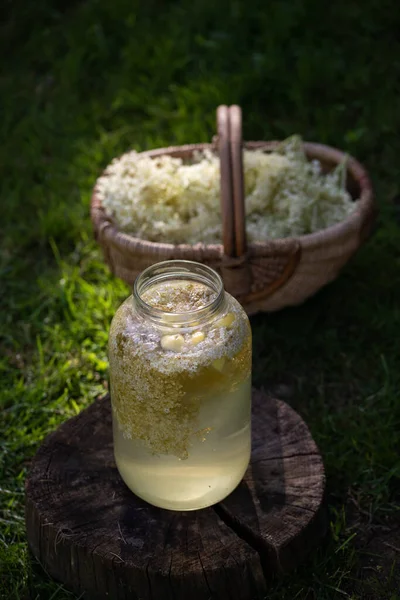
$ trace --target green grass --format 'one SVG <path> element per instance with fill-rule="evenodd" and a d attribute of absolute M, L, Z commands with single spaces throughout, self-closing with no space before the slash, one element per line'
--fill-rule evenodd
<path fill-rule="evenodd" d="M 8 2 L 0 34 L 4 67 L 0 81 L 2 104 L 0 161 L 2 189 L 0 231 L 0 407 L 0 596 L 7 599 L 61 600 L 74 597 L 50 579 L 28 558 L 23 515 L 24 480 L 29 462 L 44 436 L 106 391 L 107 376 L 106 340 L 110 318 L 129 289 L 112 279 L 93 240 L 88 213 L 91 188 L 100 170 L 117 154 L 131 147 L 141 149 L 210 139 L 214 132 L 216 106 L 220 103 L 242 104 L 246 139 L 277 139 L 298 132 L 305 138 L 342 147 L 364 161 L 372 175 L 381 213 L 378 231 L 335 282 L 301 307 L 253 318 L 255 383 L 287 398 L 306 419 L 323 454 L 327 472 L 331 537 L 297 572 L 273 583 L 270 600 L 400 599 L 399 546 L 400 448 L 400 211 L 393 199 L 399 198 L 400 64 L 400 16 L 396 0 L 347 1 L 287 0 L 267 3 L 263 0 L 175 0 L 113 0 Z"/>

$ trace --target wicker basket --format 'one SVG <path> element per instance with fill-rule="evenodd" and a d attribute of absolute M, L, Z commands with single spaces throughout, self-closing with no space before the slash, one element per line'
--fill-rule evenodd
<path fill-rule="evenodd" d="M 220 106 L 217 111 L 218 137 L 210 144 L 197 144 L 157 149 L 141 153 L 146 156 L 155 157 L 165 154 L 186 159 L 191 157 L 194 151 L 205 149 L 218 150 L 221 163 L 221 198 L 223 245 L 179 245 L 152 242 L 136 238 L 121 232 L 111 218 L 106 213 L 94 187 L 91 204 L 91 215 L 96 238 L 103 248 L 105 259 L 114 274 L 130 285 L 141 271 L 155 262 L 172 259 L 182 259 L 204 262 L 219 272 L 223 279 L 226 290 L 237 298 L 250 315 L 260 311 L 275 311 L 286 306 L 299 304 L 337 276 L 341 268 L 355 252 L 370 232 L 375 215 L 372 187 L 367 173 L 360 163 L 353 158 L 348 159 L 348 189 L 354 198 L 360 198 L 353 213 L 343 222 L 313 234 L 250 244 L 246 244 L 242 148 L 273 150 L 280 142 L 242 142 L 241 109 L 236 106 Z M 329 171 L 345 157 L 340 150 L 314 143 L 303 143 L 308 159 L 319 159 L 324 171 Z"/>

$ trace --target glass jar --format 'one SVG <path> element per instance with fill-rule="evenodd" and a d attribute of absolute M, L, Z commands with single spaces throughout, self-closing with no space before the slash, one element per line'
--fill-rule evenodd
<path fill-rule="evenodd" d="M 221 277 L 209 267 L 195 262 L 174 260 L 155 264 L 144 271 L 135 281 L 133 294 L 119 308 L 112 321 L 109 339 L 110 376 L 115 460 L 121 476 L 129 488 L 138 496 L 156 506 L 174 510 L 192 510 L 207 507 L 223 499 L 238 485 L 248 466 L 251 448 L 251 331 L 248 318 L 240 304 L 224 291 Z"/>

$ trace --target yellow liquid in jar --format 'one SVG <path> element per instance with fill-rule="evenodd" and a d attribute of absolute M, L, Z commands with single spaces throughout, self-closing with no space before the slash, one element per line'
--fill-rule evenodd
<path fill-rule="evenodd" d="M 191 443 L 188 458 L 183 460 L 171 455 L 151 455 L 142 441 L 125 439 L 114 418 L 114 447 L 115 459 L 121 476 L 130 489 L 138 496 L 156 506 L 174 510 L 191 510 L 200 509 L 214 504 L 226 497 L 239 484 L 248 466 L 251 448 L 250 423 L 250 405 L 248 398 L 251 393 L 251 383 L 249 378 L 234 391 L 211 398 L 200 408 L 199 426 L 211 430 Z"/>
<path fill-rule="evenodd" d="M 247 323 L 238 341 L 227 337 L 225 346 L 218 337 L 211 339 L 205 327 L 205 341 L 198 345 L 199 354 L 191 353 L 189 341 L 181 353 L 163 352 L 159 347 L 149 359 L 134 355 L 126 359 L 127 352 L 121 355 L 129 364 L 125 369 L 117 356 L 109 360 L 114 365 L 111 380 L 111 394 L 114 408 L 113 417 L 114 453 L 117 466 L 121 476 L 129 488 L 139 497 L 158 507 L 174 510 L 195 510 L 210 506 L 222 500 L 239 484 L 249 463 L 251 448 L 251 334 Z M 174 404 L 164 404 L 162 389 L 156 382 L 162 382 L 169 395 L 173 389 L 179 390 L 179 400 Z M 139 387 L 146 380 L 146 395 L 138 399 L 135 378 L 140 373 Z M 125 429 L 126 422 L 135 424 L 137 428 Z M 219 355 L 215 359 L 215 350 L 219 343 Z M 239 319 L 241 308 L 237 309 L 235 318 Z M 174 371 L 176 360 L 180 366 Z M 130 415 L 130 407 L 135 409 Z"/>

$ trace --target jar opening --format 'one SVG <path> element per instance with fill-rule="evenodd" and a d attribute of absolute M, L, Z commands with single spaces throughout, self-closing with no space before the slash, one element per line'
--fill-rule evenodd
<path fill-rule="evenodd" d="M 149 267 L 139 275 L 134 284 L 133 297 L 137 307 L 146 317 L 159 322 L 167 321 L 169 325 L 180 326 L 184 325 L 189 326 L 194 323 L 210 317 L 220 309 L 224 301 L 224 291 L 222 279 L 214 270 L 203 264 L 195 262 L 182 260 L 171 260 L 158 263 Z M 186 303 L 179 300 L 189 288 L 197 292 L 196 302 Z M 152 296 L 152 292 L 159 289 L 163 290 L 162 303 L 156 293 Z"/>

